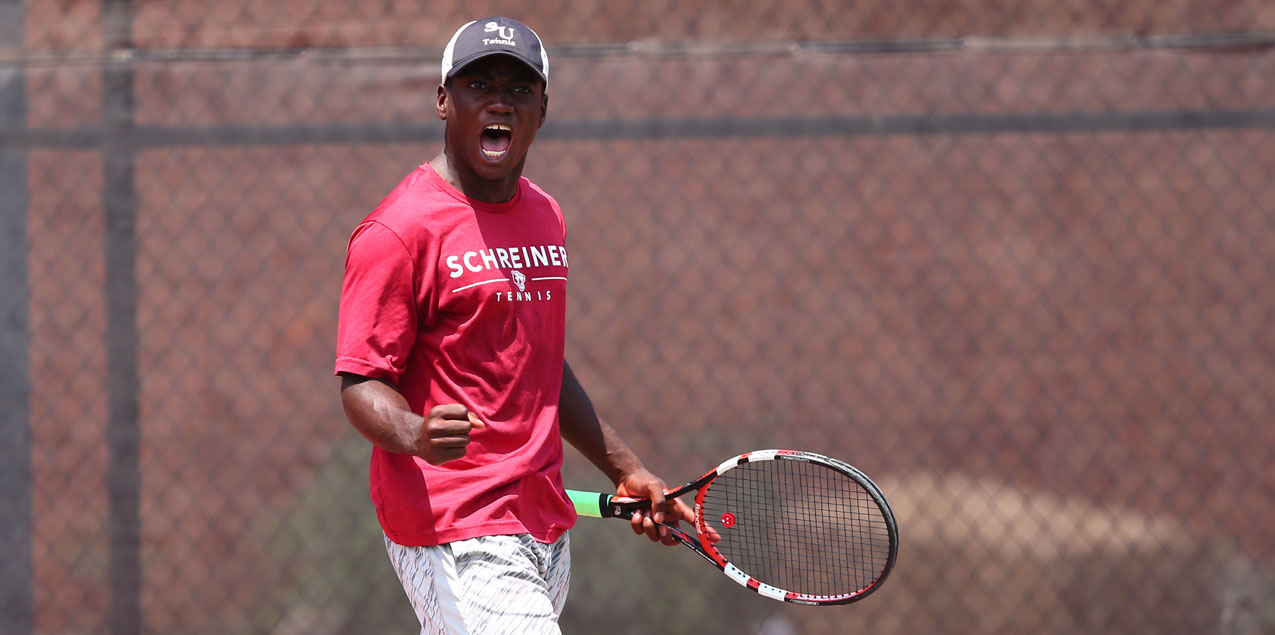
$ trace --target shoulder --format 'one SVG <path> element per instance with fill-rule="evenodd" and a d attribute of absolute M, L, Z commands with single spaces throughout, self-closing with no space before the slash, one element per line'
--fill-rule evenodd
<path fill-rule="evenodd" d="M 377 206 L 370 214 L 363 219 L 361 225 L 377 224 L 398 237 L 413 252 L 429 248 L 426 246 L 439 237 L 448 233 L 465 216 L 466 206 L 447 190 L 440 186 L 441 181 L 426 164 L 417 168 L 405 177 Z"/>
<path fill-rule="evenodd" d="M 524 196 L 528 197 L 532 200 L 537 200 L 546 201 L 557 207 L 557 202 L 553 197 L 541 187 L 525 177 L 522 177 L 522 184 L 524 188 Z"/>
<path fill-rule="evenodd" d="M 348 258 L 382 258 L 391 257 L 395 254 L 412 254 L 418 252 L 424 244 L 429 242 L 431 232 L 426 222 L 421 221 L 440 205 L 421 169 L 417 168 L 402 179 L 398 185 L 354 228 L 347 245 Z"/>
<path fill-rule="evenodd" d="M 524 186 L 523 193 L 524 204 L 530 206 L 544 207 L 550 209 L 559 220 L 563 220 L 563 213 L 556 199 L 535 183 L 524 177 L 522 180 Z"/>
<path fill-rule="evenodd" d="M 403 178 L 400 182 L 378 205 L 373 212 L 365 218 L 363 222 L 374 221 L 379 222 L 393 229 L 406 225 L 419 224 L 421 217 L 430 214 L 447 205 L 451 198 L 439 189 L 432 174 L 421 168 L 417 168 Z"/>

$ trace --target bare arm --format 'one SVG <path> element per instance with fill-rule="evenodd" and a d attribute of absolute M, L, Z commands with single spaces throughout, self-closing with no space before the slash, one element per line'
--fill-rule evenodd
<path fill-rule="evenodd" d="M 587 394 L 568 365 L 564 362 L 563 379 L 559 404 L 559 422 L 562 436 L 617 485 L 617 494 L 651 499 L 653 514 L 634 514 L 632 525 L 635 533 L 644 533 L 653 541 L 663 540 L 664 544 L 677 544 L 676 540 L 657 524 L 664 521 L 666 511 L 674 516 L 674 522 L 694 519 L 690 509 L 679 500 L 666 503 L 664 494 L 666 483 L 651 473 L 615 430 L 598 417 Z"/>
<path fill-rule="evenodd" d="M 568 365 L 564 363 L 563 380 L 559 405 L 559 417 L 562 436 L 587 458 L 615 484 L 619 485 L 629 474 L 645 470 L 643 464 L 613 428 L 599 419 L 588 396 Z"/>
<path fill-rule="evenodd" d="M 431 464 L 438 465 L 464 456 L 472 429 L 486 427 L 465 406 L 458 404 L 439 405 L 432 408 L 427 416 L 423 417 L 413 412 L 406 400 L 394 385 L 382 380 L 343 373 L 341 385 L 342 405 L 351 424 L 373 444 L 388 452 L 419 456 Z"/>

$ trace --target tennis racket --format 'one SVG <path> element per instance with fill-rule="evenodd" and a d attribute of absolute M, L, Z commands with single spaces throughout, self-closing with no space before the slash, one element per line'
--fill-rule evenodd
<path fill-rule="evenodd" d="M 665 494 L 669 500 L 694 492 L 694 535 L 665 524 L 678 540 L 723 571 L 730 579 L 764 596 L 780 601 L 808 605 L 840 605 L 860 600 L 879 588 L 893 567 L 897 556 L 898 534 L 895 518 L 879 487 L 863 473 L 847 463 L 818 454 L 794 450 L 772 449 L 741 454 L 724 462 L 701 477 Z M 567 489 L 579 516 L 630 519 L 635 511 L 650 509 L 650 500 Z"/>

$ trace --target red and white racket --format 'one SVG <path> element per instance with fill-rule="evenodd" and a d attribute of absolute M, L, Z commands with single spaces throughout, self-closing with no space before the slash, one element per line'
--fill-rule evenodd
<path fill-rule="evenodd" d="M 731 458 L 697 479 L 665 494 L 669 500 L 694 492 L 694 535 L 665 525 L 679 541 L 718 567 L 732 580 L 768 598 L 806 605 L 838 605 L 860 600 L 879 588 L 896 562 L 898 537 L 896 519 L 878 486 L 862 472 L 847 463 L 818 454 L 794 450 L 772 449 L 747 453 Z M 578 515 L 629 520 L 634 512 L 650 508 L 650 500 L 567 489 Z"/>

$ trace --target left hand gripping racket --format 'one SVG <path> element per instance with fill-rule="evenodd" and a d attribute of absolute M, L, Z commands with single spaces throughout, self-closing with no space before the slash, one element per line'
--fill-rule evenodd
<path fill-rule="evenodd" d="M 668 524 L 664 525 L 683 544 L 711 562 L 734 581 L 762 595 L 776 600 L 807 605 L 838 605 L 860 600 L 879 588 L 896 562 L 898 535 L 895 518 L 879 487 L 860 471 L 847 463 L 811 452 L 773 449 L 746 453 L 727 460 L 699 478 L 665 494 L 670 500 L 695 491 L 694 536 Z M 630 519 L 634 512 L 651 508 L 649 499 L 567 490 L 579 516 Z"/>

